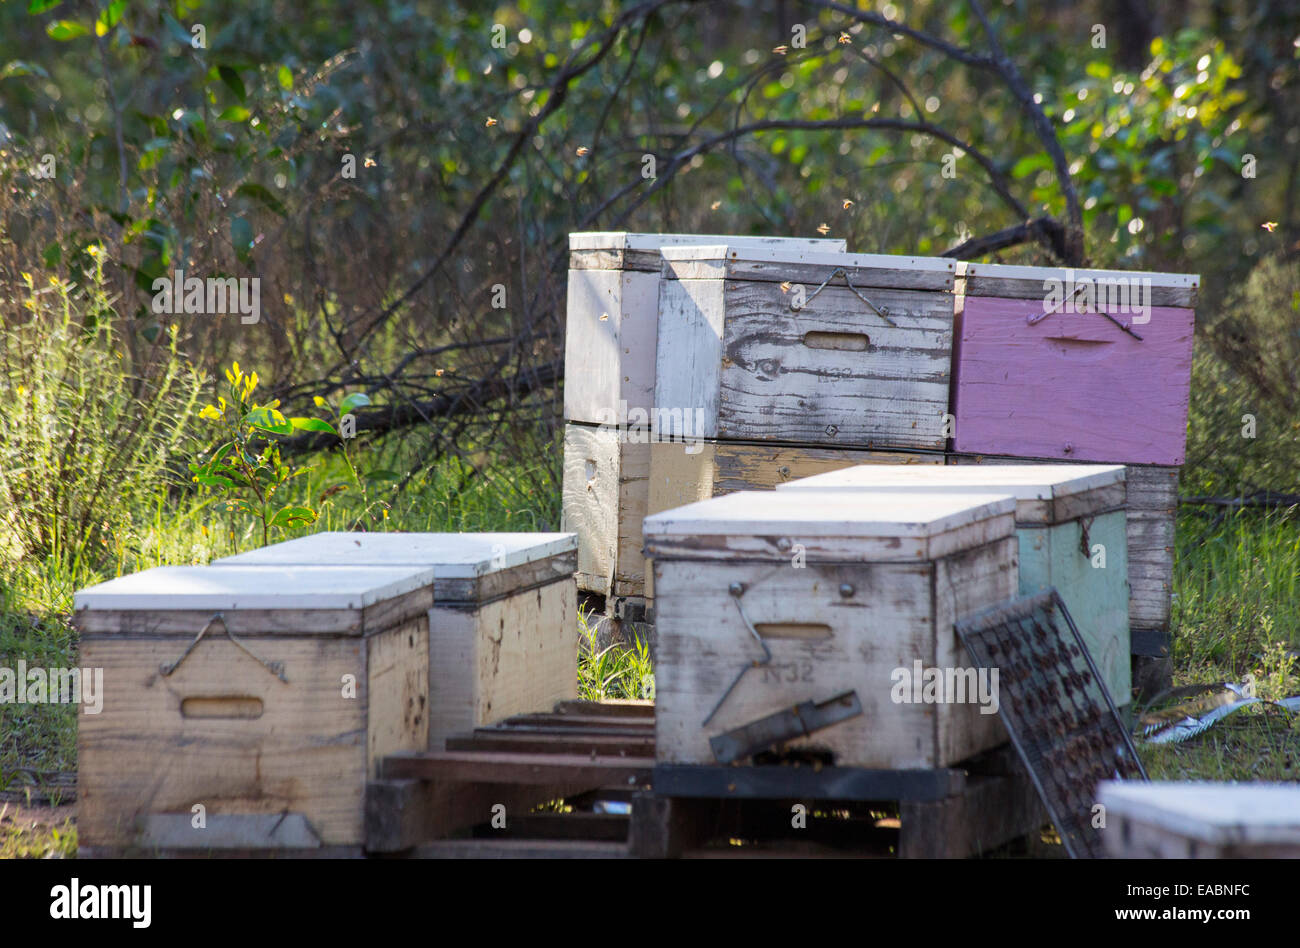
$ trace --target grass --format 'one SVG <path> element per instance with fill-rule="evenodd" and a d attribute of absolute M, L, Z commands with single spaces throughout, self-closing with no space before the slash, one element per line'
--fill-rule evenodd
<path fill-rule="evenodd" d="M 1288 653 L 1300 649 L 1300 511 L 1239 510 L 1222 518 L 1187 508 L 1179 517 L 1172 617 L 1174 686 L 1255 678 L 1258 695 L 1269 700 L 1300 694 L 1300 668 Z M 1253 706 L 1235 713 L 1197 737 L 1178 744 L 1140 746 L 1141 755 L 1152 779 L 1300 781 L 1300 715 L 1288 715 L 1275 707 Z"/>
<path fill-rule="evenodd" d="M 1300 693 L 1300 674 L 1287 653 L 1300 647 L 1300 512 L 1241 511 L 1217 519 L 1192 509 L 1180 514 L 1174 589 L 1173 626 L 1175 686 L 1255 676 L 1262 696 L 1279 697 Z M 256 545 L 253 525 L 221 518 L 192 494 L 160 494 L 149 509 L 137 513 L 134 530 L 114 537 L 114 547 L 99 571 L 73 571 L 52 560 L 12 564 L 0 571 L 0 666 L 13 667 L 20 658 L 35 667 L 77 665 L 76 635 L 66 619 L 75 589 L 96 581 L 158 565 L 199 563 Z M 551 456 L 541 452 L 535 470 L 483 475 L 461 460 L 446 460 L 397 497 L 333 495 L 320 508 L 320 520 L 310 530 L 353 528 L 424 531 L 553 529 L 558 521 L 558 486 L 550 480 Z M 1249 708 L 1181 745 L 1142 745 L 1142 756 L 1153 779 L 1300 780 L 1300 722 L 1274 709 Z M 66 800 L 66 775 L 75 770 L 76 708 L 70 705 L 7 705 L 0 705 L 0 803 L 57 805 Z M 654 675 L 646 645 L 600 647 L 589 615 L 580 612 L 579 695 L 587 699 L 654 699 Z M 0 822 L 0 856 L 75 853 L 75 831 L 65 822 L 19 824 Z M 318 497 L 343 476 L 337 463 L 325 463 L 301 479 L 302 496 Z"/>

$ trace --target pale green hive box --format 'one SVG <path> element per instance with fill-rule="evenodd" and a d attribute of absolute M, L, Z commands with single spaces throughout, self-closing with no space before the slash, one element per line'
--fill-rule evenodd
<path fill-rule="evenodd" d="M 1129 704 L 1131 691 L 1125 468 L 1119 465 L 1031 465 L 931 466 L 862 465 L 777 485 L 777 490 L 837 490 L 966 492 L 977 489 L 1004 492 L 1016 497 L 1016 521 L 1019 544 L 1019 594 L 1033 594 L 1053 586 L 1059 591 L 1117 707 Z"/>

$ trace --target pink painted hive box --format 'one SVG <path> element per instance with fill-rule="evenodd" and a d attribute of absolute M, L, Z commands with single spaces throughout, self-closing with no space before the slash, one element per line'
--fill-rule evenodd
<path fill-rule="evenodd" d="M 954 399 L 954 447 L 957 452 L 1021 457 L 1174 466 L 1184 462 L 1195 305 L 1200 278 L 1194 275 L 965 264 L 959 268 Z"/>

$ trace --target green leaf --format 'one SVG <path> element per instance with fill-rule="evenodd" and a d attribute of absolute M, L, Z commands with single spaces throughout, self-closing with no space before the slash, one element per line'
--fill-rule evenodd
<path fill-rule="evenodd" d="M 292 89 L 293 81 L 292 71 L 286 65 L 280 65 L 277 71 L 277 79 L 281 88 L 287 91 Z"/>
<path fill-rule="evenodd" d="M 112 30 L 121 20 L 126 4 L 126 0 L 114 0 L 110 5 L 100 12 L 96 22 L 95 31 L 96 36 L 104 36 Z"/>
<path fill-rule="evenodd" d="M 335 428 L 326 421 L 319 419 L 307 417 L 290 417 L 290 422 L 295 429 L 301 430 L 323 432 L 331 434 L 337 434 Z"/>
<path fill-rule="evenodd" d="M 355 408 L 371 405 L 370 399 L 364 393 L 352 393 L 344 398 L 340 404 L 339 411 L 340 416 L 351 413 Z"/>
<path fill-rule="evenodd" d="M 250 110 L 243 106 L 230 106 L 221 112 L 218 116 L 218 120 L 237 122 L 243 122 L 250 118 L 252 114 Z"/>
<path fill-rule="evenodd" d="M 269 523 L 270 526 L 289 527 L 312 524 L 317 518 L 316 512 L 309 508 L 297 506 L 283 508 L 276 512 Z"/>
<path fill-rule="evenodd" d="M 1051 160 L 1047 155 L 1040 153 L 1021 158 L 1012 168 L 1010 173 L 1013 178 L 1020 179 L 1028 176 L 1038 171 L 1052 168 Z"/>
<path fill-rule="evenodd" d="M 212 487 L 220 487 L 224 489 L 229 489 L 234 487 L 234 483 L 229 478 L 216 475 L 198 475 L 198 482 L 202 485 Z"/>
<path fill-rule="evenodd" d="M 220 65 L 218 68 L 218 73 L 223 82 L 228 86 L 242 104 L 246 101 L 246 90 L 237 70 L 227 65 Z"/>
<path fill-rule="evenodd" d="M 75 21 L 67 20 L 57 20 L 47 25 L 46 32 L 52 38 L 58 41 L 66 41 L 89 34 L 89 30 L 83 25 Z"/>
<path fill-rule="evenodd" d="M 59 6 L 62 0 L 31 0 L 28 7 L 28 14 L 37 14 L 42 13 Z"/>
<path fill-rule="evenodd" d="M 291 434 L 295 427 L 278 410 L 262 407 L 253 409 L 244 416 L 244 423 L 260 430 L 278 434 Z"/>

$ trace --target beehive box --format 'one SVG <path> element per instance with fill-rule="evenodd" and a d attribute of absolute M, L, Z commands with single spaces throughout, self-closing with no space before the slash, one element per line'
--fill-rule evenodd
<path fill-rule="evenodd" d="M 1184 458 L 1196 296 L 1200 278 L 1190 275 L 965 264 L 958 279 L 954 449 L 958 452 L 1049 459 L 1166 466 L 1182 465 Z"/>
<path fill-rule="evenodd" d="M 1054 586 L 1060 593 L 1117 707 L 1131 700 L 1128 578 L 1124 467 L 1116 465 L 1061 465 L 1013 465 L 886 467 L 865 465 L 777 485 L 780 490 L 855 490 L 880 493 L 997 491 L 1011 493 L 1016 499 L 1016 523 L 1019 546 L 1019 595 L 1033 595 Z"/>
<path fill-rule="evenodd" d="M 83 666 L 103 669 L 103 710 L 78 718 L 78 839 L 88 853 L 163 849 L 308 849 L 362 846 L 366 783 L 385 754 L 428 747 L 428 613 L 433 604 L 433 570 L 417 568 L 367 567 L 159 567 L 82 590 L 74 597 Z"/>
<path fill-rule="evenodd" d="M 873 449 L 945 449 L 944 417 L 948 410 L 953 320 L 954 262 L 946 259 L 709 246 L 665 249 L 659 308 L 656 394 L 659 404 L 700 422 L 688 434 L 705 439 Z"/>
<path fill-rule="evenodd" d="M 655 379 L 662 247 L 724 242 L 738 246 L 781 247 L 799 250 L 844 251 L 844 240 L 607 232 L 571 234 L 566 330 L 565 431 L 563 473 L 562 529 L 575 531 L 579 538 L 578 588 L 604 596 L 639 597 L 644 593 L 644 563 L 641 553 L 640 522 L 648 512 L 649 432 L 656 414 Z"/>
<path fill-rule="evenodd" d="M 654 559 L 656 598 L 656 759 L 674 763 L 713 763 L 709 739 L 810 699 L 820 702 L 846 691 L 856 691 L 864 712 L 791 744 L 830 753 L 836 765 L 894 769 L 931 768 L 955 763 L 1007 740 L 997 714 L 972 703 L 896 702 L 894 689 L 921 664 L 923 669 L 966 669 L 970 664 L 952 626 L 957 618 L 1010 598 L 1018 588 L 1014 498 L 1006 494 L 869 495 L 858 492 L 785 491 L 733 493 L 646 518 L 646 550 Z M 767 664 L 756 635 L 761 636 L 772 657 Z"/>
<path fill-rule="evenodd" d="M 436 575 L 429 627 L 429 749 L 442 750 L 447 737 L 520 713 L 551 710 L 558 701 L 576 697 L 577 626 L 575 573 L 577 540 L 572 533 L 375 533 L 323 532 L 216 561 L 216 565 L 291 567 L 296 565 L 430 567 Z"/>
<path fill-rule="evenodd" d="M 1103 834 L 1109 856 L 1125 858 L 1290 858 L 1300 858 L 1300 787 L 1294 784 L 1233 784 L 1202 782 L 1162 782 L 1144 783 L 1111 781 L 1100 784 L 1100 803 L 1105 807 L 1106 825 Z"/>
<path fill-rule="evenodd" d="M 1134 656 L 1167 659 L 1169 652 L 1169 631 L 1179 468 L 1129 465 L 1125 467 L 1126 487 L 1126 527 L 1130 647 Z M 955 455 L 949 459 L 957 465 L 1035 465 L 1031 460 Z M 1160 686 L 1144 688 L 1147 693 L 1162 690 Z"/>

